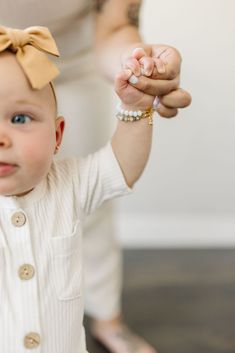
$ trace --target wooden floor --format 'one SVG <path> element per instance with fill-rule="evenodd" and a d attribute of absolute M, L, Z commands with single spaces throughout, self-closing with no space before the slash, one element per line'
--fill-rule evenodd
<path fill-rule="evenodd" d="M 160 353 L 235 353 L 235 250 L 225 250 L 124 250 L 124 276 L 123 309 L 126 320 L 130 326 L 142 335 L 158 349 Z M 106 351 L 94 342 L 88 332 L 87 337 L 88 349 L 90 353 L 106 353 Z M 86 319 L 86 328 L 89 323 Z"/>

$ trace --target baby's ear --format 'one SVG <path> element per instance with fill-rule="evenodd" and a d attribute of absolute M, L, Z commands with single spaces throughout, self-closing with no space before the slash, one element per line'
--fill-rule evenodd
<path fill-rule="evenodd" d="M 56 128 L 56 142 L 57 146 L 61 146 L 60 145 L 62 141 L 65 125 L 65 120 L 63 116 L 58 116 L 60 117 L 57 117 L 55 122 Z"/>

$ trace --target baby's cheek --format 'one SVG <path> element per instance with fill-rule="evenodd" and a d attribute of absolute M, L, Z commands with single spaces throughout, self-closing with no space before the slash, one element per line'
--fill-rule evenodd
<path fill-rule="evenodd" d="M 25 162 L 31 170 L 29 171 L 32 172 L 40 173 L 44 174 L 50 167 L 52 161 L 53 153 L 53 146 L 51 142 L 51 141 L 46 140 L 42 140 L 39 145 L 34 145 L 29 148 L 26 148 L 25 155 Z"/>

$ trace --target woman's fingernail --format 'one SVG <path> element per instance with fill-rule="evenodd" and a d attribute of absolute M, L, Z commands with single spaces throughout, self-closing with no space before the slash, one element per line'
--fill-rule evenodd
<path fill-rule="evenodd" d="M 126 69 L 125 71 L 127 76 L 131 76 L 132 75 L 132 71 L 130 69 Z"/>
<path fill-rule="evenodd" d="M 145 76 L 149 77 L 150 75 L 151 77 L 152 71 L 148 70 L 145 70 Z"/>
<path fill-rule="evenodd" d="M 140 48 L 135 48 L 132 53 L 133 54 L 135 54 L 135 52 L 140 50 L 144 50 L 145 49 L 138 47 Z"/>
<path fill-rule="evenodd" d="M 134 75 L 132 75 L 129 79 L 128 81 L 132 84 L 136 84 L 138 82 L 138 78 Z"/>
<path fill-rule="evenodd" d="M 153 109 L 156 110 L 160 102 L 160 99 L 156 96 L 153 103 Z"/>
<path fill-rule="evenodd" d="M 145 75 L 145 71 L 144 67 L 142 67 L 140 68 L 141 74 L 141 75 Z"/>
<path fill-rule="evenodd" d="M 158 68 L 158 72 L 161 73 L 165 73 L 166 71 L 164 64 L 163 66 L 159 67 Z"/>

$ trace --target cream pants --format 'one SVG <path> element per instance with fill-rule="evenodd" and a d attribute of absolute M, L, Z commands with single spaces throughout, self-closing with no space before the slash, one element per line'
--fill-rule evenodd
<path fill-rule="evenodd" d="M 60 65 L 61 74 L 55 83 L 56 92 L 58 100 L 58 114 L 65 116 L 66 126 L 61 149 L 58 158 L 74 155 L 85 155 L 96 150 L 107 142 L 110 138 L 115 121 L 111 99 L 111 87 L 99 76 L 95 70 L 95 61 L 91 54 L 87 54 L 63 62 Z M 122 270 L 121 251 L 115 236 L 115 221 L 114 210 L 115 206 L 113 202 L 109 202 L 102 207 L 92 215 L 87 218 L 84 229 L 84 246 L 85 298 L 85 312 L 90 316 L 97 319 L 112 319 L 121 312 L 120 306 L 122 275 Z"/>

